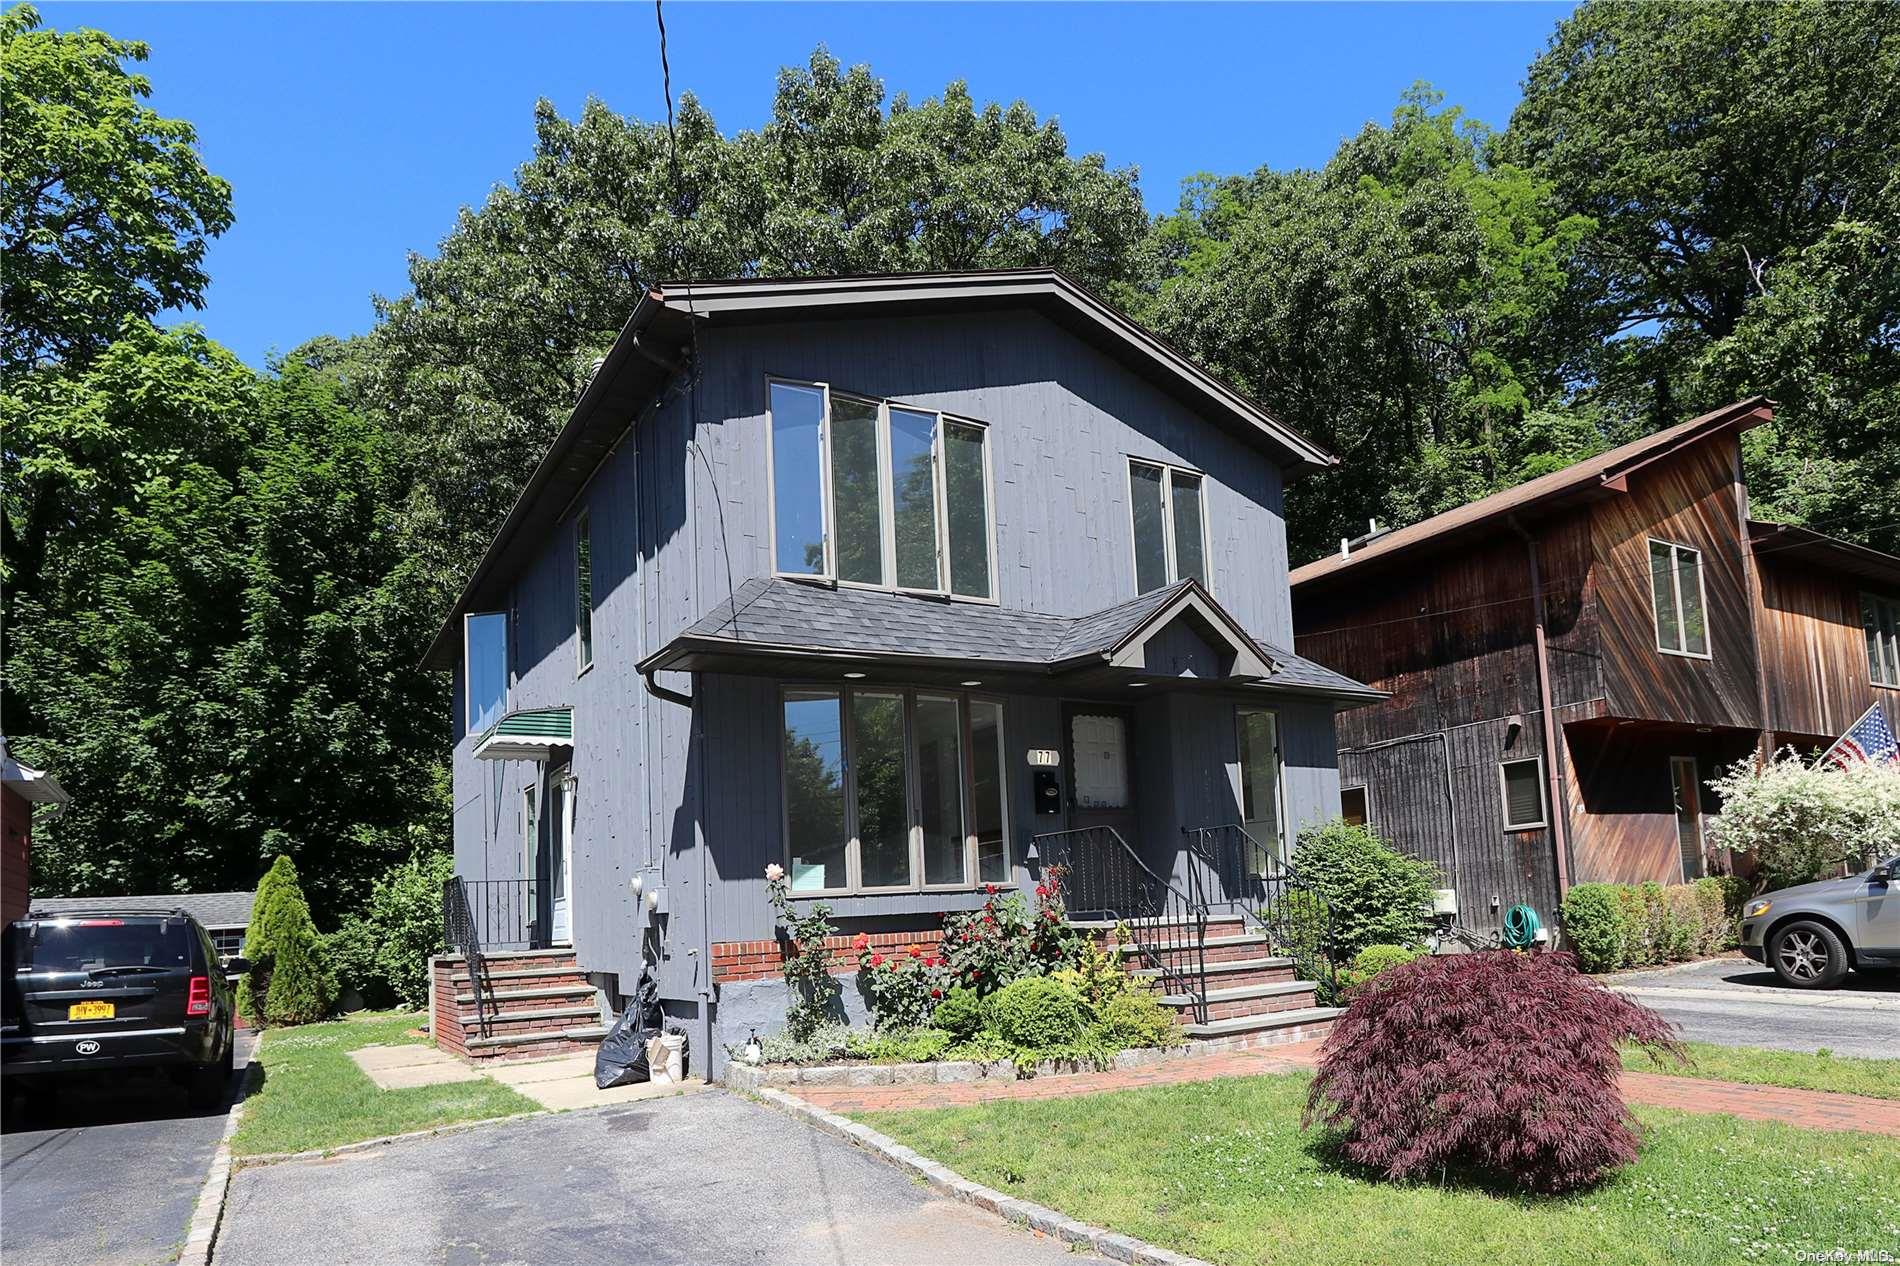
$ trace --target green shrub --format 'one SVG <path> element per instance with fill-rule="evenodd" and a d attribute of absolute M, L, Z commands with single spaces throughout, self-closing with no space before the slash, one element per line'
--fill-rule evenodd
<path fill-rule="evenodd" d="M 279 855 L 258 884 L 245 940 L 245 954 L 253 968 L 239 984 L 238 999 L 239 1012 L 257 1028 L 278 1020 L 269 1011 L 272 979 L 279 956 L 291 941 L 305 941 L 304 951 L 312 964 L 320 967 L 321 957 L 316 947 L 317 936 L 293 861 L 287 856 Z M 317 981 L 318 996 L 323 996 L 329 981 L 321 978 Z"/>
<path fill-rule="evenodd" d="M 390 868 L 374 882 L 365 917 L 378 946 L 373 966 L 378 985 L 406 1007 L 419 1008 L 427 1004 L 429 983 L 428 959 L 446 949 L 441 913 L 443 883 L 453 874 L 453 858 L 448 852 L 437 852 L 413 857 Z"/>
<path fill-rule="evenodd" d="M 963 986 L 957 986 L 948 991 L 937 1007 L 932 1017 L 932 1025 L 959 1039 L 968 1038 L 982 1027 L 984 1019 L 983 1002 L 974 990 Z"/>
<path fill-rule="evenodd" d="M 322 1019 L 328 1010 L 327 978 L 321 959 L 318 940 L 313 932 L 291 933 L 278 947 L 265 1002 L 265 1012 L 272 1024 L 293 1025 L 309 1023 Z"/>
<path fill-rule="evenodd" d="M 1124 989 L 1101 1004 L 1092 1034 L 1105 1045 L 1123 1049 L 1132 1047 L 1161 1048 L 1179 1045 L 1183 1040 L 1179 1018 L 1175 1011 L 1158 1001 L 1153 995 L 1138 989 Z"/>
<path fill-rule="evenodd" d="M 1624 927 L 1620 961 L 1618 965 L 1629 967 L 1639 967 L 1649 965 L 1654 962 L 1647 933 L 1648 919 L 1646 903 L 1639 888 L 1631 885 L 1606 885 L 1615 895 L 1620 905 Z"/>
<path fill-rule="evenodd" d="M 1079 946 L 1073 966 L 1051 972 L 1051 977 L 1074 990 L 1090 1014 L 1095 1015 L 1112 1000 L 1128 990 L 1131 981 L 1123 967 L 1121 953 L 1103 948 L 1092 939 Z"/>
<path fill-rule="evenodd" d="M 377 960 L 379 948 L 375 931 L 360 917 L 350 916 L 335 930 L 322 938 L 324 960 L 331 979 L 329 983 L 331 996 L 340 999 L 352 988 L 358 993 L 366 1007 L 381 1009 L 392 1004 L 394 997 L 383 977 Z"/>
<path fill-rule="evenodd" d="M 914 1063 L 929 1062 L 939 1059 L 952 1043 L 952 1035 L 938 1028 L 920 1028 L 904 1031 L 876 1031 L 866 1034 L 853 1033 L 848 1046 L 848 1053 L 870 1061 L 885 1063 Z"/>
<path fill-rule="evenodd" d="M 1709 782 L 1722 801 L 1722 812 L 1707 819 L 1710 844 L 1755 857 L 1759 880 L 1768 890 L 1804 883 L 1867 854 L 1889 852 L 1900 840 L 1900 765 L 1859 763 L 1845 769 L 1829 765 L 1811 766 L 1791 749 L 1784 749 L 1763 766 L 1753 756 L 1741 760 Z"/>
<path fill-rule="evenodd" d="M 1587 972 L 1612 971 L 1626 962 L 1628 931 L 1625 903 L 1620 885 L 1585 883 L 1571 888 L 1564 898 L 1561 909 L 1562 930 L 1569 947 L 1576 953 L 1580 967 Z"/>
<path fill-rule="evenodd" d="M 1421 940 L 1426 932 L 1436 868 L 1431 864 L 1396 851 L 1367 828 L 1336 819 L 1321 826 L 1304 828 L 1299 834 L 1292 868 L 1323 896 L 1331 917 L 1332 952 L 1336 961 L 1345 961 L 1370 944 L 1409 944 Z"/>
<path fill-rule="evenodd" d="M 1055 1047 L 1075 1042 L 1081 1034 L 1084 1020 L 1081 1000 L 1072 989 L 1049 977 L 1024 977 L 1008 984 L 991 996 L 987 1005 L 988 1025 L 1006 1042 L 1027 1048 Z"/>
<path fill-rule="evenodd" d="M 1399 945 L 1375 944 L 1364 948 L 1355 956 L 1350 965 L 1342 970 L 1339 985 L 1342 991 L 1362 985 L 1387 969 L 1411 962 L 1424 955 L 1424 950 Z"/>

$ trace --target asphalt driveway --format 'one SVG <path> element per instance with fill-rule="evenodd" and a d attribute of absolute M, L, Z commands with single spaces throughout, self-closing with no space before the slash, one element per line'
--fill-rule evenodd
<path fill-rule="evenodd" d="M 1663 968 L 1621 973 L 1602 979 L 1680 1026 L 1684 1038 L 1712 1043 L 1810 1052 L 1824 1048 L 1843 1056 L 1900 1058 L 1900 973 L 1850 973 L 1841 989 L 1805 990 L 1784 987 L 1773 972 L 1739 956 Z"/>
<path fill-rule="evenodd" d="M 22 1111 L 8 1113 L 0 1146 L 0 1256 L 7 1266 L 152 1266 L 176 1258 L 225 1123 L 228 1107 L 202 1111 L 190 1108 L 184 1091 L 162 1076 L 142 1075 L 62 1086 L 54 1096 L 23 1101 Z M 240 1068 L 248 1061 L 254 1035 L 240 1032 L 237 1057 Z M 233 1077 L 232 1093 L 243 1077 Z"/>
<path fill-rule="evenodd" d="M 399 1262 L 425 1266 L 594 1266 L 621 1261 L 653 1266 L 739 1263 L 817 1266 L 923 1266 L 927 1264 L 1054 1266 L 1094 1261 L 967 1206 L 940 1198 L 896 1169 L 779 1111 L 722 1091 L 495 1125 L 330 1158 L 241 1169 L 233 1176 L 213 1266 L 342 1266 Z"/>

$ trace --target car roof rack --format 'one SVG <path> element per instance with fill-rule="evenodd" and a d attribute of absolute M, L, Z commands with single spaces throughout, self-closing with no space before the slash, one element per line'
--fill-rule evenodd
<path fill-rule="evenodd" d="M 65 920 L 86 918 L 139 917 L 194 917 L 183 907 L 155 907 L 93 907 L 54 911 L 30 911 L 21 918 L 28 920 Z"/>

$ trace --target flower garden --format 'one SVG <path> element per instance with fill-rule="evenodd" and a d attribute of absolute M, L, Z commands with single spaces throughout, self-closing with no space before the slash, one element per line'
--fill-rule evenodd
<path fill-rule="evenodd" d="M 788 946 L 783 973 L 792 997 L 784 1030 L 761 1039 L 756 1062 L 768 1065 L 968 1063 L 1025 1076 L 1050 1067 L 1106 1067 L 1126 1050 L 1175 1048 L 1183 1043 L 1177 1015 L 1122 969 L 1122 929 L 1107 944 L 1066 922 L 1057 874 L 1037 886 L 1032 896 L 991 885 L 980 909 L 946 916 L 940 941 L 896 950 L 874 948 L 864 933 L 854 939 L 858 985 L 872 1019 L 867 1027 L 840 1023 L 842 982 L 836 977 L 826 941 L 836 933 L 826 904 L 794 908 L 782 871 L 769 867 L 768 890 Z M 754 1062 L 743 1048 L 730 1052 L 739 1062 Z"/>

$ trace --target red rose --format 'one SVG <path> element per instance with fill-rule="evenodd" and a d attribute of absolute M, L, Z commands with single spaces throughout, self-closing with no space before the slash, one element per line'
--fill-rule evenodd
<path fill-rule="evenodd" d="M 881 966 L 885 960 L 881 954 L 872 954 L 870 962 L 873 967 Z"/>
<path fill-rule="evenodd" d="M 931 997 L 938 999 L 942 998 L 943 994 L 942 990 L 934 988 L 931 991 Z"/>
<path fill-rule="evenodd" d="M 855 949 L 861 953 L 868 947 L 869 942 L 867 934 L 860 932 L 854 939 L 853 945 Z"/>
<path fill-rule="evenodd" d="M 920 946 L 914 944 L 909 947 L 908 952 L 912 958 L 917 958 L 922 956 L 922 950 Z"/>

